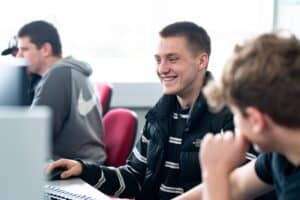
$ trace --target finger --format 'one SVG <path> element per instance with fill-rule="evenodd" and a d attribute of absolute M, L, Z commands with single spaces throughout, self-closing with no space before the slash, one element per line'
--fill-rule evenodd
<path fill-rule="evenodd" d="M 70 177 L 74 175 L 75 175 L 74 172 L 74 167 L 70 169 L 65 171 L 62 173 L 61 173 L 60 177 L 62 178 L 60 179 L 65 179 Z"/>
<path fill-rule="evenodd" d="M 234 133 L 230 131 L 226 131 L 223 137 L 224 139 L 224 140 L 228 141 L 233 139 L 234 137 Z"/>
<path fill-rule="evenodd" d="M 63 159 L 59 159 L 61 160 L 58 160 L 49 164 L 46 171 L 48 172 L 46 173 L 49 173 L 55 169 L 55 168 L 62 167 L 67 167 L 67 160 Z"/>
<path fill-rule="evenodd" d="M 211 133 L 207 133 L 202 140 L 201 145 L 205 145 L 207 143 L 213 138 L 213 134 Z"/>
<path fill-rule="evenodd" d="M 214 142 L 215 141 L 219 141 L 223 139 L 223 134 L 217 134 L 212 136 L 214 137 L 212 138 Z"/>
<path fill-rule="evenodd" d="M 213 142 L 214 135 L 211 133 L 207 133 L 202 140 L 200 147 L 199 153 L 198 156 L 199 160 L 202 160 L 201 156 L 202 157 L 206 156 L 204 155 L 207 150 L 211 145 L 212 140 Z"/>
<path fill-rule="evenodd" d="M 56 164 L 53 162 L 49 164 L 48 165 L 46 169 L 46 173 L 50 173 L 52 171 L 56 168 Z"/>
<path fill-rule="evenodd" d="M 232 131 L 226 130 L 228 131 L 225 131 L 224 135 L 231 134 L 235 135 L 234 134 L 234 132 Z"/>
<path fill-rule="evenodd" d="M 207 147 L 206 147 L 210 142 L 213 138 L 213 134 L 211 133 L 207 133 L 203 138 L 201 142 L 201 143 L 199 150 L 200 148 L 199 153 L 198 155 L 199 157 L 199 160 L 201 156 Z"/>
<path fill-rule="evenodd" d="M 76 163 L 70 167 L 70 169 L 65 171 L 61 174 L 61 178 L 65 179 L 66 178 L 73 177 L 71 176 L 76 176 L 80 175 L 82 171 L 82 167 L 80 163 L 78 163 L 80 162 Z"/>

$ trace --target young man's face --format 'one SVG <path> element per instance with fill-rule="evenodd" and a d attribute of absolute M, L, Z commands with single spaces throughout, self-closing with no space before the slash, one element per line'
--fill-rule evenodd
<path fill-rule="evenodd" d="M 251 112 L 249 113 L 248 111 L 247 116 L 244 116 L 238 107 L 230 104 L 230 108 L 234 116 L 235 133 L 243 135 L 246 139 L 253 143 L 255 150 L 259 152 L 268 152 L 272 150 L 272 144 L 270 144 L 269 137 L 268 139 L 269 134 L 267 134 L 263 128 L 256 128 L 261 126 L 258 121 L 253 118 L 257 117 L 252 115 L 256 115 Z M 259 116 L 262 113 L 258 113 Z"/>
<path fill-rule="evenodd" d="M 155 57 L 157 64 L 157 74 L 160 80 L 165 94 L 173 94 L 181 96 L 188 95 L 188 93 L 194 92 L 194 88 L 200 88 L 201 86 L 195 86 L 195 82 L 199 75 L 199 60 L 197 56 L 193 55 L 191 51 L 188 47 L 188 43 L 184 37 L 175 37 L 171 37 L 161 38 L 159 46 L 158 52 Z"/>
<path fill-rule="evenodd" d="M 28 70 L 33 73 L 39 73 L 39 72 L 41 68 L 44 64 L 45 63 L 45 59 L 42 52 L 42 49 L 38 49 L 36 45 L 35 44 L 31 42 L 29 37 L 20 37 L 18 41 L 18 52 L 17 57 L 21 57 L 25 58 L 28 63 Z"/>

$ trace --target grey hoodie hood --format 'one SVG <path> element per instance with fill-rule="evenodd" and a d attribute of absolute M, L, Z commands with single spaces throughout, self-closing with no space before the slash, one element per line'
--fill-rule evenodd
<path fill-rule="evenodd" d="M 52 132 L 52 156 L 55 158 L 67 157 L 73 159 L 80 159 L 89 160 L 101 163 L 105 162 L 106 156 L 103 143 L 101 139 L 103 132 L 101 121 L 101 106 L 99 101 L 96 96 L 93 86 L 89 79 L 89 75 L 93 72 L 90 66 L 84 62 L 79 61 L 71 57 L 66 57 L 58 61 L 53 65 L 49 69 L 43 76 L 38 85 L 35 91 L 35 95 L 32 106 L 39 105 L 48 105 L 52 110 L 53 115 Z"/>
<path fill-rule="evenodd" d="M 57 63 L 56 62 L 52 68 L 61 67 L 69 67 L 84 74 L 86 76 L 90 76 L 92 73 L 92 69 L 90 65 L 88 63 L 74 59 L 72 56 L 69 56 L 60 60 Z"/>

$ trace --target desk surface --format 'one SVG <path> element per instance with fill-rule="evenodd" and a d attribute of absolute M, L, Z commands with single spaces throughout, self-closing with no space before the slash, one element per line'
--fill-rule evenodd
<path fill-rule="evenodd" d="M 44 188 L 46 193 L 48 193 L 60 195 L 62 194 L 71 199 L 94 199 L 99 200 L 97 199 L 105 200 L 109 200 L 114 199 L 102 193 L 91 186 L 82 180 L 78 178 L 74 178 L 74 179 L 65 180 L 53 181 L 47 182 L 47 183 Z"/>

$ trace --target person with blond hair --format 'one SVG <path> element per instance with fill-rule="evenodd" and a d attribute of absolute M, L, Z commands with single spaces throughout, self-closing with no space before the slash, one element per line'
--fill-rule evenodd
<path fill-rule="evenodd" d="M 233 55 L 224 70 L 221 81 L 208 84 L 204 91 L 210 105 L 220 108 L 224 105 L 228 104 L 234 114 L 235 134 L 228 132 L 223 135 L 206 135 L 201 145 L 200 159 L 203 178 L 203 183 L 176 199 L 202 199 L 211 200 L 220 199 L 224 200 L 231 199 L 252 199 L 270 190 L 274 189 L 279 200 L 291 200 L 300 199 L 300 111 L 298 96 L 300 96 L 300 42 L 295 36 L 284 37 L 274 33 L 268 33 L 247 42 L 242 46 L 236 47 Z M 241 167 L 237 167 L 243 161 L 250 142 L 254 144 L 255 148 L 262 153 L 258 158 Z"/>

